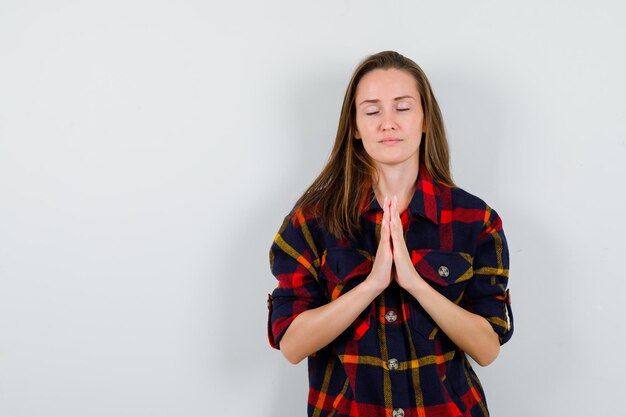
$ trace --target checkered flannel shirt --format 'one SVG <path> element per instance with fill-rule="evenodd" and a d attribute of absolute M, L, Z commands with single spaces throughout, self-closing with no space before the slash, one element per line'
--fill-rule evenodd
<path fill-rule="evenodd" d="M 391 285 L 372 302 L 343 333 L 328 345 L 308 357 L 309 382 L 308 417 L 375 416 L 402 417 L 489 416 L 484 390 L 465 353 L 453 343 L 411 295 L 393 281 Z M 460 306 L 487 319 L 497 334 L 501 345 L 507 342 L 513 333 L 513 319 L 507 286 L 509 261 L 507 244 L 499 215 L 481 199 L 457 187 L 449 187 L 435 182 L 421 164 L 414 194 L 407 209 L 401 215 L 407 246 L 416 270 L 432 287 Z M 270 268 L 278 283 L 277 287 L 268 297 L 268 338 L 271 346 L 280 350 L 280 341 L 291 322 L 302 312 L 318 307 L 339 297 L 363 281 L 371 271 L 379 240 L 383 212 L 370 186 L 370 195 L 361 219 L 363 231 L 358 238 L 339 240 L 317 225 L 316 218 L 306 218 L 300 210 L 293 210 L 283 221 L 270 249 Z"/>

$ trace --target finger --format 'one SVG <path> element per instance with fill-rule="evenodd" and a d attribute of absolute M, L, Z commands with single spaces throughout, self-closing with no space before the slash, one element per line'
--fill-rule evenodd
<path fill-rule="evenodd" d="M 387 213 L 388 211 L 387 207 L 388 203 L 388 199 L 386 195 L 384 198 L 382 209 L 383 207 L 383 217 L 382 222 L 383 230 L 380 231 L 382 232 L 383 231 L 386 224 L 387 224 L 388 227 Z"/>
<path fill-rule="evenodd" d="M 388 236 L 388 224 L 385 218 L 383 217 L 381 228 L 381 239 L 380 237 L 381 242 L 384 242 Z"/>
<path fill-rule="evenodd" d="M 393 225 L 392 230 L 392 235 L 396 236 L 399 223 L 399 218 L 397 214 L 397 207 L 395 203 L 395 199 L 396 197 L 394 196 L 390 203 L 390 210 L 391 224 Z"/>
<path fill-rule="evenodd" d="M 381 238 L 379 244 L 385 255 L 385 259 L 392 261 L 393 257 L 394 257 L 393 252 L 393 240 L 392 236 L 391 225 L 387 219 L 384 219 L 384 226 L 381 231 Z"/>
<path fill-rule="evenodd" d="M 399 213 L 397 202 L 397 196 L 394 196 L 392 203 L 393 207 L 394 211 L 393 209 L 394 214 L 398 219 L 400 218 Z"/>
<path fill-rule="evenodd" d="M 391 233 L 393 239 L 399 241 L 403 240 L 403 229 L 402 224 L 397 205 L 397 198 L 395 195 L 392 201 L 392 207 L 391 211 L 392 221 L 393 227 Z"/>

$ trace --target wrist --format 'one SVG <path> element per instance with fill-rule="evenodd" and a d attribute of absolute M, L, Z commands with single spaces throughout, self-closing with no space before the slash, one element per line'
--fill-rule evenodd
<path fill-rule="evenodd" d="M 361 284 L 359 284 L 372 300 L 376 298 L 379 294 L 383 292 L 385 288 L 378 284 L 375 279 L 374 280 L 370 274 Z"/>
<path fill-rule="evenodd" d="M 405 288 L 411 295 L 417 299 L 419 295 L 424 293 L 430 287 L 428 283 L 415 271 L 414 277 L 410 281 L 411 285 L 407 288 Z"/>

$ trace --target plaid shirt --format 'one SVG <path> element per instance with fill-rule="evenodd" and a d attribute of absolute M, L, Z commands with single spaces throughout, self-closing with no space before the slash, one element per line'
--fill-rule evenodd
<path fill-rule="evenodd" d="M 402 417 L 488 416 L 487 402 L 480 382 L 464 352 L 453 343 L 411 295 L 394 282 L 378 296 L 343 333 L 327 346 L 308 357 L 309 380 L 308 417 L 373 416 Z M 401 214 L 406 243 L 416 270 L 429 284 L 456 304 L 487 319 L 499 337 L 500 344 L 507 343 L 513 332 L 513 320 L 507 283 L 509 262 L 507 245 L 499 215 L 481 199 L 457 187 L 449 187 L 435 182 L 421 164 L 414 193 L 407 210 Z M 270 345 L 278 350 L 281 338 L 290 324 L 299 313 L 328 303 L 361 283 L 371 271 L 379 240 L 383 213 L 370 186 L 370 197 L 361 219 L 363 233 L 356 239 L 338 240 L 317 225 L 315 218 L 306 218 L 300 210 L 293 210 L 284 220 L 270 248 L 270 267 L 279 285 L 268 298 L 268 333 Z"/>

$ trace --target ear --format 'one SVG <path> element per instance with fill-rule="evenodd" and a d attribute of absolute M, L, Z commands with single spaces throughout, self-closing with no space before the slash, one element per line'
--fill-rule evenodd
<path fill-rule="evenodd" d="M 362 139 L 361 138 L 361 136 L 359 132 L 358 133 L 358 129 L 354 129 L 354 138 L 358 140 Z"/>

